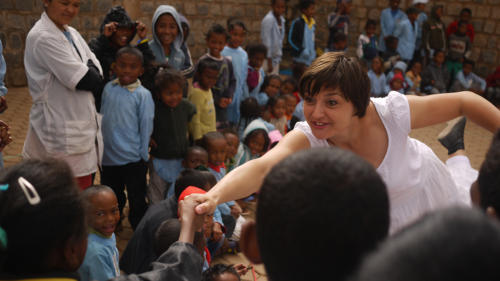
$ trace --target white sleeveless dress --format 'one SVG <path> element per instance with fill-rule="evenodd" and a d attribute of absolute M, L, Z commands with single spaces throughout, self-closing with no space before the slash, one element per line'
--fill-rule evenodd
<path fill-rule="evenodd" d="M 384 159 L 376 170 L 384 181 L 387 187 L 390 201 L 390 213 L 391 219 L 390 230 L 391 234 L 414 221 L 428 211 L 456 204 L 463 204 L 470 205 L 469 187 L 476 180 L 478 173 L 471 167 L 467 156 L 457 156 L 449 159 L 445 165 L 428 146 L 421 142 L 408 136 L 411 130 L 409 105 L 406 96 L 396 92 L 390 92 L 386 98 L 375 98 L 371 99 L 385 127 L 388 137 L 388 147 Z M 307 137 L 312 147 L 329 147 L 328 142 L 324 139 L 317 139 L 313 134 L 307 122 L 298 122 L 294 128 L 304 133 Z"/>

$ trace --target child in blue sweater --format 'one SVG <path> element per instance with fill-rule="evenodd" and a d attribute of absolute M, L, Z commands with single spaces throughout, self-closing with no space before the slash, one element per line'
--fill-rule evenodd
<path fill-rule="evenodd" d="M 315 42 L 315 35 L 316 23 L 313 17 L 315 10 L 315 4 L 314 0 L 301 0 L 299 3 L 299 8 L 302 15 L 292 21 L 289 33 L 288 41 L 292 49 L 292 55 L 294 64 L 293 69 L 294 79 L 299 80 L 306 67 L 309 66 L 316 57 Z"/>
<path fill-rule="evenodd" d="M 101 109 L 103 115 L 102 124 L 102 132 L 104 143 L 104 151 L 102 161 L 101 183 L 110 186 L 116 194 L 121 214 L 127 199 L 124 192 L 126 187 L 130 208 L 129 220 L 134 230 L 145 212 L 147 207 L 145 199 L 148 152 L 150 137 L 153 129 L 154 103 L 150 92 L 143 86 L 138 78 L 143 72 L 143 59 L 142 54 L 138 49 L 131 47 L 124 47 L 117 52 L 116 59 L 113 70 L 118 78 L 107 83 L 103 91 Z"/>

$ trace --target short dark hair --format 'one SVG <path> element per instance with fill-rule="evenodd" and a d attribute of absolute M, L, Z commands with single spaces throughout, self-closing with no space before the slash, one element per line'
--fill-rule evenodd
<path fill-rule="evenodd" d="M 225 28 L 222 25 L 218 24 L 213 24 L 206 34 L 206 40 L 207 40 L 212 36 L 210 35 L 216 34 L 225 35 L 226 41 L 229 39 L 229 35 Z"/>
<path fill-rule="evenodd" d="M 497 213 L 500 213 L 500 130 L 498 130 L 494 136 L 489 149 L 479 171 L 478 181 L 480 197 L 480 207 L 485 210 L 489 207 L 493 207 Z"/>
<path fill-rule="evenodd" d="M 48 268 L 48 257 L 56 251 L 62 250 L 68 242 L 73 243 L 84 240 L 87 234 L 84 204 L 70 167 L 62 160 L 53 159 L 35 160 L 24 161 L 1 172 L 0 179 L 0 184 L 9 186 L 6 190 L 0 191 L 0 225 L 7 234 L 7 247 L 3 248 L 0 244 L 0 271 L 16 275 L 21 274 L 35 274 L 46 273 L 54 268 Z M 40 203 L 30 203 L 24 193 L 20 183 L 20 178 L 23 178 L 33 186 L 40 199 Z"/>
<path fill-rule="evenodd" d="M 280 100 L 284 100 L 286 103 L 286 100 L 283 95 L 282 97 L 281 95 L 279 96 L 277 96 L 269 97 L 266 105 L 267 108 L 271 108 L 275 106 L 279 99 Z"/>
<path fill-rule="evenodd" d="M 365 29 L 369 27 L 369 26 L 373 26 L 376 27 L 377 25 L 377 21 L 376 21 L 372 19 L 368 19 L 366 22 L 365 27 Z"/>
<path fill-rule="evenodd" d="M 261 108 L 256 98 L 252 97 L 248 97 L 241 102 L 240 107 L 240 113 L 241 117 L 240 120 L 252 120 L 261 116 L 261 112 L 262 112 Z"/>
<path fill-rule="evenodd" d="M 126 46 L 121 48 L 116 52 L 115 59 L 116 60 L 121 56 L 124 54 L 129 54 L 135 56 L 140 60 L 142 65 L 144 65 L 144 58 L 142 53 L 138 48 L 130 46 Z"/>
<path fill-rule="evenodd" d="M 264 44 L 260 43 L 249 43 L 246 48 L 247 53 L 249 58 L 250 58 L 256 55 L 257 54 L 264 54 L 265 57 L 267 54 L 267 48 Z"/>
<path fill-rule="evenodd" d="M 160 68 L 156 74 L 155 77 L 155 82 L 154 86 L 155 86 L 154 90 L 155 94 L 159 97 L 159 96 L 163 90 L 172 84 L 178 84 L 182 90 L 185 86 L 186 81 L 184 77 L 180 71 L 170 68 Z"/>
<path fill-rule="evenodd" d="M 390 35 L 386 37 L 385 40 L 386 45 L 389 45 L 394 43 L 398 41 L 399 41 L 398 37 L 392 36 L 394 35 Z"/>
<path fill-rule="evenodd" d="M 257 237 L 262 260 L 271 279 L 276 281 L 283 280 L 322 280 L 326 274 L 335 280 L 342 280 L 355 270 L 365 254 L 374 249 L 387 235 L 389 227 L 389 202 L 385 185 L 373 166 L 352 152 L 336 148 L 315 148 L 295 153 L 273 167 L 264 180 L 259 195 L 256 216 Z M 299 256 L 316 258 L 300 259 Z"/>
<path fill-rule="evenodd" d="M 311 97 L 319 93 L 322 88 L 338 88 L 342 93 L 345 99 L 353 104 L 356 110 L 355 116 L 363 117 L 370 101 L 370 81 L 367 75 L 366 71 L 364 71 L 357 58 L 347 56 L 342 52 L 327 52 L 315 60 L 303 75 L 299 83 L 299 90 L 302 98 Z"/>
<path fill-rule="evenodd" d="M 175 183 L 174 189 L 175 197 L 178 198 L 185 189 L 190 186 L 194 186 L 203 189 L 207 183 L 206 178 L 200 171 L 193 169 L 188 168 L 188 169 L 183 170 L 180 174 Z"/>
<path fill-rule="evenodd" d="M 271 81 L 271 80 L 275 79 L 281 82 L 283 82 L 282 81 L 281 77 L 277 74 L 268 74 L 270 75 L 266 75 L 260 89 L 261 89 L 261 92 L 265 90 L 269 85 Z"/>
<path fill-rule="evenodd" d="M 213 140 L 220 139 L 225 139 L 224 135 L 222 133 L 215 131 L 213 132 L 209 132 L 203 135 L 201 140 L 200 144 L 208 153 L 208 150 L 209 142 Z"/>
<path fill-rule="evenodd" d="M 202 281 L 217 281 L 219 276 L 225 273 L 229 273 L 234 275 L 239 279 L 237 280 L 241 280 L 240 277 L 232 265 L 218 264 L 210 266 L 204 273 L 203 271 Z"/>
<path fill-rule="evenodd" d="M 248 31 L 244 23 L 244 22 L 239 19 L 232 17 L 227 20 L 227 28 L 228 32 L 232 31 L 235 27 L 235 26 L 239 26 L 246 32 Z"/>
<path fill-rule="evenodd" d="M 468 14 L 472 15 L 472 12 L 470 8 L 464 8 L 460 11 L 460 15 L 462 15 L 464 13 L 470 13 Z"/>
<path fill-rule="evenodd" d="M 300 0 L 298 6 L 298 7 L 300 11 L 308 9 L 310 6 L 315 4 L 315 1 L 313 0 Z"/>
<path fill-rule="evenodd" d="M 332 42 L 335 43 L 343 42 L 347 41 L 347 35 L 342 32 L 336 32 L 334 36 L 333 37 Z"/>
<path fill-rule="evenodd" d="M 490 280 L 500 280 L 500 272 L 498 268 L 498 261 L 500 257 L 500 225 L 476 209 L 461 207 L 454 207 L 430 213 L 385 241 L 377 251 L 366 258 L 356 276 L 351 281 L 393 281 L 400 280 L 411 281 L 466 280 Z"/>
<path fill-rule="evenodd" d="M 434 52 L 433 57 L 435 57 L 440 53 L 444 54 L 446 57 L 446 51 L 442 49 L 436 49 Z"/>
<path fill-rule="evenodd" d="M 200 146 L 195 145 L 193 146 L 188 147 L 186 154 L 187 156 L 190 152 L 191 153 L 194 151 L 200 151 L 206 153 L 207 153 L 205 149 L 204 148 Z"/>
<path fill-rule="evenodd" d="M 158 257 L 167 250 L 174 243 L 178 240 L 180 232 L 181 226 L 179 219 L 175 218 L 164 220 L 157 229 L 155 233 L 153 244 L 154 246 L 156 256 Z"/>
<path fill-rule="evenodd" d="M 408 15 L 413 14 L 419 14 L 420 12 L 420 10 L 413 6 L 411 6 L 406 10 L 406 14 Z"/>
<path fill-rule="evenodd" d="M 475 66 L 475 62 L 472 60 L 468 59 L 464 59 L 463 63 L 462 63 L 464 67 L 467 63 L 467 65 L 471 65 L 473 67 Z"/>
<path fill-rule="evenodd" d="M 199 60 L 197 65 L 196 68 L 196 75 L 199 76 L 206 70 L 204 69 L 210 69 L 214 70 L 219 71 L 220 68 L 218 63 L 215 61 L 211 59 L 202 59 L 200 60 Z"/>

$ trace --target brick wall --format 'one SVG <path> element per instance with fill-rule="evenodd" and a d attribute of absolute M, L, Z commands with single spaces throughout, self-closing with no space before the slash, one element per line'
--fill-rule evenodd
<path fill-rule="evenodd" d="M 161 4 L 171 4 L 187 17 L 191 24 L 191 34 L 188 40 L 188 44 L 194 59 L 202 55 L 206 50 L 204 34 L 213 23 L 225 24 L 228 18 L 237 17 L 243 20 L 249 30 L 246 43 L 259 40 L 260 21 L 269 10 L 270 0 L 144 0 L 81 0 L 81 6 L 80 13 L 71 24 L 88 40 L 98 35 L 98 30 L 101 22 L 108 9 L 115 5 L 124 5 L 132 17 L 143 21 L 151 31 L 151 19 L 157 6 Z M 29 30 L 39 17 L 43 9 L 41 0 L 0 0 L 0 38 L 4 44 L 4 54 L 8 68 L 6 82 L 8 86 L 22 86 L 27 84 L 23 66 L 24 40 Z M 484 75 L 493 70 L 500 62 L 500 0 L 460 0 L 437 2 L 445 5 L 445 15 L 443 20 L 447 24 L 457 16 L 461 8 L 468 7 L 472 9 L 473 15 L 473 24 L 477 33 L 472 56 L 477 62 L 477 73 Z M 350 52 L 354 49 L 357 36 L 363 29 L 367 18 L 379 20 L 380 11 L 388 6 L 388 0 L 353 0 L 353 7 L 351 15 L 351 26 L 349 40 Z M 315 17 L 318 23 L 316 36 L 318 45 L 324 47 L 328 34 L 326 23 L 326 15 L 335 8 L 335 1 L 329 0 L 316 0 L 317 6 Z M 298 12 L 293 7 L 299 0 L 289 0 L 286 17 L 289 24 Z M 409 1 L 402 0 L 401 8 L 407 8 Z M 429 3 L 427 9 L 431 8 Z"/>

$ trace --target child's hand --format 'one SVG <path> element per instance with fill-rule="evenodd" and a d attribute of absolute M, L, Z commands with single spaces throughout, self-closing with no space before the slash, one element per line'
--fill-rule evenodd
<path fill-rule="evenodd" d="M 136 25 L 137 35 L 141 40 L 145 39 L 147 35 L 147 28 L 145 24 L 140 21 L 136 21 Z"/>
<path fill-rule="evenodd" d="M 240 215 L 242 212 L 242 210 L 240 206 L 236 203 L 234 203 L 236 204 L 230 207 L 231 211 L 231 215 L 235 218 L 237 219 Z"/>
<path fill-rule="evenodd" d="M 0 99 L 0 113 L 2 113 L 8 108 L 7 103 L 5 96 L 1 96 Z"/>
<path fill-rule="evenodd" d="M 251 265 L 248 265 L 248 267 L 242 264 L 235 264 L 234 266 L 233 264 L 233 269 L 235 269 L 239 276 L 241 276 L 245 275 L 248 271 L 249 268 L 251 268 Z"/>
<path fill-rule="evenodd" d="M 230 103 L 231 105 L 232 99 L 230 98 L 220 98 L 219 102 L 219 106 L 222 108 L 227 108 L 227 105 L 228 107 Z"/>
<path fill-rule="evenodd" d="M 116 33 L 118 23 L 116 22 L 111 22 L 105 25 L 103 31 L 103 35 L 106 37 L 110 37 L 115 31 Z"/>
<path fill-rule="evenodd" d="M 220 224 L 216 222 L 216 223 L 213 224 L 212 233 L 212 240 L 215 241 L 219 241 L 222 237 L 223 233 L 222 228 Z"/>
<path fill-rule="evenodd" d="M 179 241 L 189 243 L 193 243 L 194 237 L 194 233 L 202 228 L 204 220 L 204 215 L 197 215 L 194 209 L 199 203 L 193 197 L 187 196 L 179 202 L 179 208 L 178 208 L 181 225 L 181 232 L 179 237 Z"/>
<path fill-rule="evenodd" d="M 150 141 L 150 147 L 153 148 L 157 148 L 157 144 L 154 139 L 151 138 Z"/>

